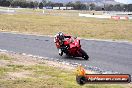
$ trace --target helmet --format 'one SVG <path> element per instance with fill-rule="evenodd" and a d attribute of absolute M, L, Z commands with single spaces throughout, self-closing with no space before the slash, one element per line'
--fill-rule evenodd
<path fill-rule="evenodd" d="M 57 36 L 60 40 L 64 40 L 64 34 L 61 32 L 60 32 L 56 35 L 59 35 Z"/>

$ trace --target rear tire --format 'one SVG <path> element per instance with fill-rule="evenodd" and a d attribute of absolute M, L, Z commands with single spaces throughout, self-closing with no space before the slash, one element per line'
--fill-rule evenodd
<path fill-rule="evenodd" d="M 82 58 L 84 58 L 86 60 L 90 59 L 89 58 L 89 57 L 85 51 L 81 49 L 80 51 L 82 54 Z"/>

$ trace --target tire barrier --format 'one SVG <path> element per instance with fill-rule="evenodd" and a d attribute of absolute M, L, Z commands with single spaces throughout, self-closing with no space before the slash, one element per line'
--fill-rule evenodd
<path fill-rule="evenodd" d="M 118 20 L 129 20 L 129 17 L 127 16 L 111 16 L 111 19 Z"/>
<path fill-rule="evenodd" d="M 118 20 L 120 20 L 120 16 L 111 16 L 111 19 Z"/>

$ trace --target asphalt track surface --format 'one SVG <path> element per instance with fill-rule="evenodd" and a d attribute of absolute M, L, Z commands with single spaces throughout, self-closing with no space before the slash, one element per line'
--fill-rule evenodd
<path fill-rule="evenodd" d="M 88 54 L 90 56 L 90 60 L 89 61 L 81 59 L 82 58 L 72 58 L 65 56 L 65 55 L 61 57 L 58 55 L 58 51 L 56 48 L 52 37 L 39 36 L 31 35 L 16 34 L 6 33 L 0 33 L 0 49 L 17 52 L 20 53 L 25 53 L 29 54 L 38 55 L 44 57 L 48 57 L 54 59 L 58 59 L 71 63 L 77 63 L 82 64 L 82 65 L 87 67 L 88 66 L 95 68 L 99 68 L 103 71 L 110 71 L 117 72 L 121 73 L 130 74 L 132 75 L 132 43 L 131 43 L 121 42 L 123 43 L 115 42 L 100 41 L 92 40 L 86 40 L 82 39 L 81 41 L 82 47 Z"/>

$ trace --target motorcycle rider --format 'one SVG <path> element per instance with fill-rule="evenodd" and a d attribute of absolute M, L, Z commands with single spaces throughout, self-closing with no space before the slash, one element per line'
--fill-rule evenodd
<path fill-rule="evenodd" d="M 67 46 L 64 45 L 64 41 L 67 41 L 67 38 L 71 38 L 72 37 L 65 34 L 63 32 L 59 32 L 55 35 L 54 40 L 55 44 L 57 42 L 59 42 L 60 47 L 58 47 L 59 52 L 59 56 L 60 54 L 62 57 L 63 54 L 62 49 Z"/>

